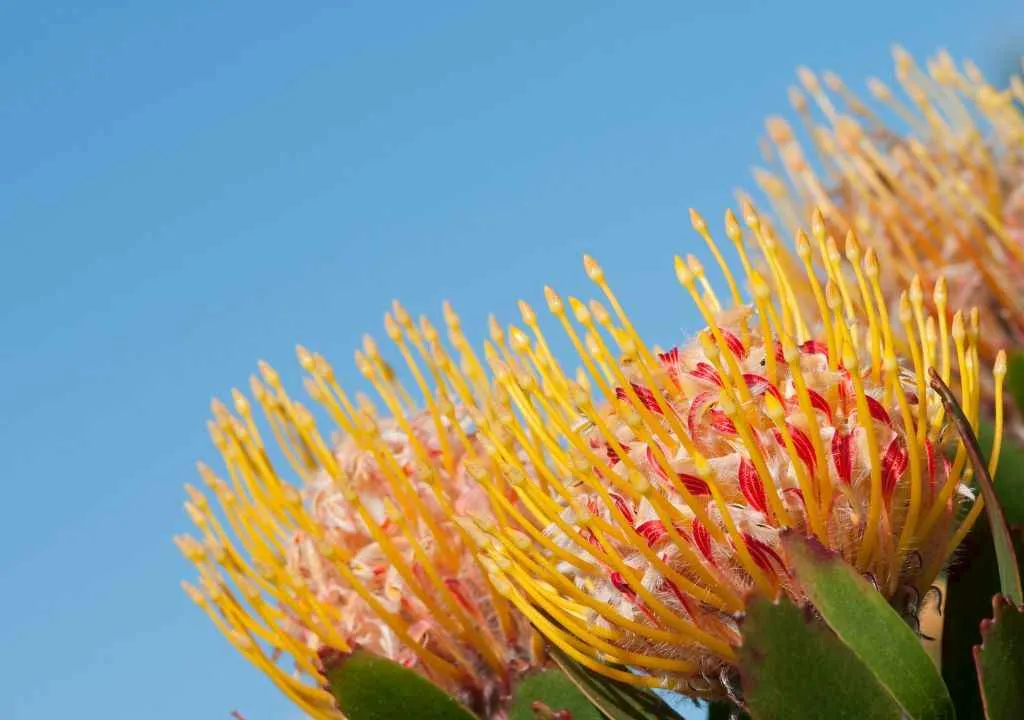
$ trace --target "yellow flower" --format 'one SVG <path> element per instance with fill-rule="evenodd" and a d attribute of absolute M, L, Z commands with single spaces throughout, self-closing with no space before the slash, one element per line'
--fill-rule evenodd
<path fill-rule="evenodd" d="M 810 221 L 810 208 L 819 207 L 830 232 L 840 239 L 851 230 L 864 245 L 875 250 L 882 268 L 881 287 L 888 302 L 895 303 L 902 287 L 921 294 L 923 286 L 935 284 L 935 297 L 924 296 L 941 321 L 946 306 L 981 308 L 979 348 L 982 357 L 992 361 L 998 349 L 1024 345 L 1024 299 L 1018 278 L 1024 266 L 1024 83 L 1016 76 L 1007 90 L 994 89 L 970 61 L 960 67 L 943 51 L 921 69 L 903 49 L 895 48 L 895 72 L 902 94 L 874 78 L 867 85 L 880 107 L 873 109 L 854 94 L 833 72 L 820 78 L 805 67 L 798 72 L 803 89 L 790 88 L 790 100 L 801 122 L 802 132 L 780 117 L 768 119 L 767 158 L 780 169 L 776 172 L 756 171 L 756 178 L 782 222 L 792 231 Z M 990 413 L 993 406 L 992 385 L 985 379 L 981 398 Z M 1014 433 L 1024 429 L 1014 417 Z"/>
<path fill-rule="evenodd" d="M 492 447 L 495 468 L 524 448 L 536 473 L 511 481 L 535 522 L 514 533 L 499 524 L 481 523 L 488 568 L 497 587 L 560 649 L 599 673 L 634 684 L 671 688 L 697 696 L 720 696 L 728 691 L 740 636 L 736 622 L 751 595 L 803 599 L 778 538 L 784 527 L 814 536 L 866 575 L 891 600 L 902 592 L 919 599 L 982 508 L 970 489 L 966 454 L 925 377 L 933 366 L 948 380 L 957 369 L 959 396 L 970 421 L 977 423 L 980 385 L 978 315 L 956 313 L 949 324 L 925 307 L 920 294 L 902 293 L 893 318 L 880 289 L 877 253 L 850 243 L 844 260 L 831 237 L 796 237 L 797 258 L 785 255 L 768 227 L 746 206 L 747 238 L 730 212 L 725 223 L 752 294 L 748 300 L 698 214 L 692 220 L 720 265 L 728 291 L 718 295 L 696 258 L 676 258 L 676 274 L 708 325 L 683 347 L 659 352 L 639 336 L 595 260 L 585 258 L 585 269 L 605 298 L 587 303 L 547 290 L 547 303 L 583 362 L 575 376 L 562 372 L 528 307 L 525 329 L 509 327 L 509 347 L 488 351 L 504 411 L 490 414 L 480 432 L 515 439 L 515 445 Z M 813 312 L 795 300 L 800 288 L 816 299 Z M 997 388 L 1006 370 L 1001 354 L 995 372 Z"/>
<path fill-rule="evenodd" d="M 369 337 L 355 357 L 359 370 L 376 388 L 388 412 L 381 416 L 364 396 L 353 401 L 337 383 L 332 369 L 323 358 L 298 348 L 308 393 L 342 430 L 339 438 L 329 445 L 316 428 L 311 411 L 287 395 L 275 370 L 261 363 L 261 379 L 252 378 L 252 394 L 266 421 L 261 429 L 248 398 L 234 390 L 234 414 L 215 400 L 210 432 L 228 470 L 227 480 L 200 464 L 200 474 L 220 506 L 219 513 L 204 493 L 189 485 L 186 507 L 199 537 L 179 536 L 175 542 L 199 570 L 199 586 L 184 583 L 185 590 L 208 614 L 235 647 L 265 673 L 305 712 L 316 719 L 341 717 L 331 694 L 325 690 L 322 674 L 338 655 L 360 648 L 410 666 L 444 687 L 487 718 L 502 713 L 515 680 L 537 660 L 530 627 L 494 590 L 473 551 L 472 528 L 459 523 L 461 517 L 509 524 L 508 512 L 519 513 L 507 488 L 495 490 L 500 507 L 493 507 L 486 490 L 473 477 L 487 474 L 490 464 L 473 427 L 486 411 L 487 383 L 481 365 L 461 333 L 457 316 L 446 308 L 449 336 L 461 357 L 453 361 L 426 318 L 416 325 L 398 304 L 385 320 L 388 334 L 404 358 L 423 398 L 416 402 L 396 378 Z M 283 466 L 289 466 L 301 484 L 293 484 Z M 263 442 L 268 429 L 277 444 Z"/>

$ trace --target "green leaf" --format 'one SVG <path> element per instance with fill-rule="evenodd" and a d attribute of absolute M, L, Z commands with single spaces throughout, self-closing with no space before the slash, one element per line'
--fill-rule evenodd
<path fill-rule="evenodd" d="M 1013 527 L 1024 526 L 1024 451 L 1009 438 L 1004 435 L 1000 453 L 997 473 L 993 480 L 994 488 L 1004 512 L 1008 524 Z M 983 421 L 979 425 L 977 438 L 987 464 L 994 437 L 994 427 L 989 423 Z"/>
<path fill-rule="evenodd" d="M 411 720 L 475 720 L 475 716 L 457 701 L 425 678 L 395 662 L 364 651 L 357 651 L 342 657 L 328 668 L 326 675 L 330 690 L 337 700 L 339 707 L 349 720 Z"/>
<path fill-rule="evenodd" d="M 948 571 L 942 637 L 942 674 L 953 700 L 959 720 L 982 719 L 983 714 L 972 648 L 981 642 L 979 627 L 981 621 L 991 616 L 991 597 L 999 591 L 998 568 L 986 518 L 980 518 L 961 546 Z"/>
<path fill-rule="evenodd" d="M 981 646 L 975 648 L 975 658 L 986 716 L 992 720 L 999 720 L 1003 718 L 1024 718 L 1024 636 L 1024 611 L 1010 604 L 1000 595 L 993 599 L 993 619 L 984 621 L 981 630 L 983 641 Z"/>
<path fill-rule="evenodd" d="M 552 711 L 566 710 L 570 712 L 572 720 L 602 720 L 601 714 L 567 675 L 559 670 L 546 670 L 532 675 L 520 681 L 514 693 L 509 715 L 510 720 L 536 720 L 537 716 L 532 706 L 535 701 L 540 701 Z"/>
<path fill-rule="evenodd" d="M 592 672 L 575 661 L 555 646 L 549 646 L 547 650 L 549 655 L 565 674 L 603 715 L 610 720 L 664 720 L 677 717 L 676 713 L 651 692 L 639 687 L 619 682 Z"/>
<path fill-rule="evenodd" d="M 930 385 L 940 396 L 947 411 L 952 417 L 964 444 L 965 449 L 974 469 L 975 479 L 981 490 L 996 552 L 1002 593 L 1018 606 L 1024 604 L 1024 594 L 1021 583 L 1020 573 L 1012 539 L 1005 516 L 996 494 L 974 432 L 955 397 L 934 368 L 930 369 Z"/>
<path fill-rule="evenodd" d="M 953 700 L 959 720 L 970 720 L 984 717 L 980 695 L 973 648 L 981 643 L 980 624 L 992 616 L 992 597 L 999 593 L 998 567 L 987 519 L 982 516 L 959 548 L 947 572 L 946 592 L 942 638 L 942 674 Z M 1024 557 L 1024 544 L 1019 537 L 1014 537 L 1017 558 Z"/>
<path fill-rule="evenodd" d="M 776 720 L 782 718 L 868 718 L 883 720 L 901 718 L 900 708 L 856 655 L 824 624 L 809 616 L 784 596 L 776 605 L 761 597 L 750 602 L 742 625 L 743 643 L 740 649 L 740 667 L 745 700 L 749 714 L 755 720 Z"/>
<path fill-rule="evenodd" d="M 915 633 L 881 595 L 847 563 L 814 540 L 790 531 L 783 534 L 782 543 L 798 582 L 823 619 L 909 717 L 919 720 L 955 717 L 952 701 L 937 669 L 928 656 Z"/>

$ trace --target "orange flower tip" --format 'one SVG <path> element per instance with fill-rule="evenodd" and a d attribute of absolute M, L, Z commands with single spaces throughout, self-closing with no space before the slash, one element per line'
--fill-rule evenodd
<path fill-rule="evenodd" d="M 206 527 L 206 519 L 203 513 L 191 502 L 186 501 L 183 506 L 191 522 L 201 528 Z"/>
<path fill-rule="evenodd" d="M 551 312 L 556 315 L 562 313 L 564 307 L 562 300 L 555 290 L 549 286 L 545 286 L 544 291 L 546 302 Z"/>
<path fill-rule="evenodd" d="M 1007 373 L 1007 358 L 1005 350 L 1000 349 L 997 354 L 993 369 L 993 375 L 999 378 L 1005 377 Z"/>
<path fill-rule="evenodd" d="M 892 57 L 896 63 L 912 64 L 913 60 L 907 50 L 901 45 L 897 43 L 894 43 L 891 48 Z"/>
<path fill-rule="evenodd" d="M 574 297 L 571 296 L 568 298 L 570 307 L 577 321 L 582 324 L 587 325 L 591 320 L 591 313 L 584 303 Z"/>
<path fill-rule="evenodd" d="M 823 239 L 825 235 L 826 231 L 824 218 L 821 209 L 816 207 L 812 212 L 811 223 L 812 235 L 817 239 Z"/>
<path fill-rule="evenodd" d="M 797 74 L 800 81 L 809 92 L 814 93 L 818 92 L 820 89 L 816 75 L 809 68 L 802 66 L 797 69 Z"/>
<path fill-rule="evenodd" d="M 906 291 L 900 292 L 898 311 L 901 323 L 909 323 L 912 318 L 912 313 L 911 302 Z"/>
<path fill-rule="evenodd" d="M 411 316 L 398 300 L 394 299 L 392 302 L 392 311 L 398 323 L 403 326 L 409 326 L 412 322 Z"/>
<path fill-rule="evenodd" d="M 948 291 L 946 278 L 944 276 L 940 276 L 936 281 L 933 292 L 933 299 L 937 306 L 944 307 L 948 298 Z"/>
<path fill-rule="evenodd" d="M 395 320 L 391 313 L 386 313 L 384 317 L 384 325 L 386 334 L 391 341 L 397 343 L 401 338 L 401 331 L 398 324 Z"/>
<path fill-rule="evenodd" d="M 313 356 L 305 346 L 298 344 L 295 349 L 296 352 L 296 356 L 300 366 L 304 371 L 312 373 L 315 368 L 315 362 Z"/>
<path fill-rule="evenodd" d="M 677 255 L 674 259 L 674 267 L 677 278 L 680 284 L 687 286 L 691 285 L 694 279 L 693 275 L 683 259 Z"/>
<path fill-rule="evenodd" d="M 962 343 L 966 338 L 966 330 L 963 315 L 961 311 L 957 311 L 954 315 L 952 325 L 952 335 L 955 342 Z"/>
<path fill-rule="evenodd" d="M 220 421 L 227 417 L 227 407 L 219 397 L 215 397 L 210 400 L 210 412 L 213 413 L 213 417 Z"/>
<path fill-rule="evenodd" d="M 527 325 L 533 325 L 536 321 L 536 316 L 531 306 L 524 300 L 518 300 L 518 306 L 523 322 Z"/>
<path fill-rule="evenodd" d="M 240 415 L 244 417 L 249 415 L 251 411 L 250 405 L 248 400 L 241 391 L 236 388 L 232 388 L 231 393 L 236 412 Z"/>
<path fill-rule="evenodd" d="M 519 328 L 514 326 L 509 326 L 509 337 L 511 347 L 517 352 L 527 352 L 530 348 L 530 342 L 528 337 L 524 331 Z"/>
<path fill-rule="evenodd" d="M 494 343 L 500 345 L 504 343 L 505 335 L 496 317 L 492 314 L 488 316 L 488 325 L 490 337 Z"/>
<path fill-rule="evenodd" d="M 725 214 L 725 225 L 727 237 L 733 242 L 737 242 L 741 238 L 742 232 L 735 215 L 731 209 L 728 209 Z"/>
<path fill-rule="evenodd" d="M 263 360 L 259 360 L 257 364 L 260 372 L 265 382 L 272 386 L 278 385 L 280 381 L 279 376 L 270 364 Z"/>
<path fill-rule="evenodd" d="M 799 112 L 803 112 L 806 109 L 807 105 L 805 97 L 801 91 L 795 86 L 788 87 L 788 95 L 791 106 Z"/>
<path fill-rule="evenodd" d="M 838 286 L 831 277 L 826 282 L 825 292 L 826 294 L 826 303 L 828 308 L 833 312 L 840 308 L 842 303 L 842 297 Z"/>
<path fill-rule="evenodd" d="M 353 352 L 354 362 L 357 369 L 364 377 L 371 378 L 373 374 L 371 366 L 363 352 L 360 349 Z"/>
<path fill-rule="evenodd" d="M 841 260 L 841 255 L 838 248 L 838 244 L 834 236 L 828 235 L 826 242 L 826 246 L 829 262 L 834 265 L 838 266 Z"/>
<path fill-rule="evenodd" d="M 596 283 L 601 283 L 604 279 L 604 272 L 600 265 L 588 254 L 584 254 L 583 260 L 585 271 L 589 278 Z"/>
<path fill-rule="evenodd" d="M 690 207 L 689 211 L 689 215 L 692 227 L 699 232 L 705 231 L 707 226 L 703 217 L 694 209 Z"/>
<path fill-rule="evenodd" d="M 876 78 L 869 78 L 867 82 L 869 90 L 879 101 L 884 102 L 892 98 L 892 93 L 889 87 L 883 82 Z"/>
<path fill-rule="evenodd" d="M 192 602 L 202 607 L 206 607 L 206 599 L 200 591 L 192 584 L 186 581 L 182 581 L 181 586 L 183 590 Z"/>
<path fill-rule="evenodd" d="M 864 256 L 864 270 L 869 278 L 877 278 L 880 270 L 877 254 L 874 247 L 869 247 Z"/>
<path fill-rule="evenodd" d="M 811 256 L 811 248 L 805 232 L 802 229 L 797 231 L 795 238 L 795 244 L 798 255 L 805 261 L 809 261 Z"/>
<path fill-rule="evenodd" d="M 771 116 L 765 120 L 765 126 L 770 139 L 775 143 L 779 145 L 784 145 L 789 143 L 793 138 L 791 129 L 787 121 L 780 116 Z"/>
<path fill-rule="evenodd" d="M 834 92 L 840 92 L 843 88 L 843 83 L 840 77 L 835 73 L 831 71 L 824 71 L 822 75 L 824 81 L 827 87 Z"/>
<path fill-rule="evenodd" d="M 379 356 L 379 348 L 377 343 L 373 337 L 368 334 L 364 334 L 362 338 L 362 345 L 363 351 L 368 358 L 374 358 Z"/>

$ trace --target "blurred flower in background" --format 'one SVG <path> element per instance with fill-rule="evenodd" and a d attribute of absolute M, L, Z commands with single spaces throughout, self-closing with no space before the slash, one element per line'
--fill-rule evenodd
<path fill-rule="evenodd" d="M 870 105 L 833 72 L 817 74 L 806 68 L 799 69 L 800 87 L 791 87 L 789 96 L 800 127 L 779 116 L 768 119 L 765 153 L 772 170 L 756 170 L 756 179 L 782 223 L 791 230 L 811 223 L 811 209 L 820 207 L 828 233 L 840 240 L 847 235 L 878 254 L 882 292 L 888 305 L 896 307 L 900 293 L 906 286 L 937 318 L 931 326 L 917 313 L 913 330 L 920 338 L 943 334 L 951 308 L 980 308 L 979 355 L 990 362 L 1000 348 L 1015 349 L 1024 344 L 1024 296 L 1018 279 L 1024 266 L 1024 87 L 1017 69 L 1004 85 L 992 86 L 970 60 L 959 64 L 943 50 L 921 67 L 899 46 L 894 50 L 896 89 L 874 77 L 866 83 L 875 103 Z M 993 413 L 993 385 L 984 377 L 981 391 L 987 415 Z M 1010 417 L 1010 427 L 1017 439 L 1024 439 L 1019 411 Z M 943 355 L 942 367 L 949 368 L 949 356 Z M 911 328 L 896 329 L 902 338 Z"/>

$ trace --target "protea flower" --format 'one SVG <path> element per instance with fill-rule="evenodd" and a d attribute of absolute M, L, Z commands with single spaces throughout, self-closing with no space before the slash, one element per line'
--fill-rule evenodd
<path fill-rule="evenodd" d="M 528 330 L 509 328 L 510 354 L 491 353 L 496 380 L 506 391 L 506 411 L 492 414 L 490 434 L 519 438 L 534 462 L 535 478 L 512 478 L 521 501 L 533 508 L 537 524 L 520 532 L 484 525 L 488 566 L 495 584 L 560 649 L 596 672 L 626 682 L 714 698 L 729 692 L 740 635 L 737 620 L 751 596 L 805 598 L 791 574 L 779 536 L 785 527 L 814 537 L 864 574 L 901 609 L 917 603 L 982 508 L 969 487 L 965 452 L 925 376 L 934 367 L 948 380 L 957 369 L 959 396 L 969 421 L 977 422 L 981 377 L 977 311 L 936 318 L 919 293 L 903 292 L 892 315 L 880 287 L 878 254 L 850 242 L 844 261 L 831 237 L 814 246 L 801 234 L 795 242 L 802 270 L 788 261 L 752 209 L 746 208 L 749 240 L 760 258 L 748 252 L 740 226 L 730 213 L 725 222 L 751 292 L 747 300 L 699 215 L 693 222 L 717 258 L 728 288 L 718 295 L 696 258 L 676 258 L 675 271 L 708 325 L 684 345 L 661 352 L 640 338 L 595 260 L 585 258 L 586 271 L 605 297 L 605 302 L 564 299 L 548 287 L 547 303 L 578 352 L 583 367 L 569 376 L 546 354 L 547 343 L 527 307 Z M 799 287 L 817 300 L 814 313 L 794 300 Z M 994 372 L 998 389 L 1006 370 L 1001 354 Z M 510 455 L 514 449 L 497 446 L 495 456 Z"/>
<path fill-rule="evenodd" d="M 485 411 L 486 377 L 461 332 L 457 315 L 447 310 L 449 334 L 462 358 L 456 363 L 440 343 L 437 332 L 424 318 L 418 328 L 398 304 L 385 323 L 423 396 L 415 403 L 368 338 L 356 356 L 358 368 L 375 386 L 389 414 L 378 414 L 367 398 L 349 399 L 323 357 L 298 349 L 308 392 L 341 428 L 338 439 L 329 444 L 317 430 L 311 412 L 287 395 L 275 370 L 263 363 L 260 379 L 252 378 L 252 394 L 268 426 L 259 429 L 249 399 L 234 390 L 234 414 L 215 400 L 210 432 L 228 470 L 227 480 L 200 464 L 201 476 L 221 507 L 218 513 L 203 493 L 189 485 L 187 508 L 200 537 L 180 536 L 175 542 L 199 570 L 200 585 L 183 584 L 187 593 L 205 610 L 234 646 L 275 682 L 303 710 L 316 719 L 341 717 L 321 675 L 340 654 L 361 648 L 412 667 L 457 696 L 484 717 L 502 717 L 513 681 L 536 660 L 530 627 L 492 587 L 471 549 L 469 533 L 457 520 L 464 515 L 484 524 L 521 516 L 507 489 L 474 480 L 473 475 L 485 478 L 490 464 L 473 426 Z M 300 484 L 292 484 L 282 466 L 289 466 Z M 268 430 L 277 447 L 263 443 Z"/>
<path fill-rule="evenodd" d="M 780 116 L 768 119 L 767 157 L 782 168 L 779 174 L 757 170 L 756 178 L 780 217 L 791 230 L 810 221 L 812 207 L 819 207 L 829 232 L 840 239 L 851 230 L 864 246 L 873 248 L 883 269 L 879 280 L 886 300 L 895 306 L 900 290 L 910 284 L 915 293 L 934 283 L 936 295 L 924 297 L 941 321 L 948 307 L 980 307 L 979 353 L 990 362 L 999 348 L 1019 348 L 1024 342 L 1024 300 L 1018 278 L 1024 266 L 1024 125 L 1024 83 L 1015 76 L 1008 90 L 998 90 L 987 83 L 978 68 L 967 61 L 961 68 L 943 51 L 922 70 L 901 48 L 895 48 L 895 70 L 904 98 L 878 79 L 871 79 L 867 87 L 880 105 L 878 113 L 857 97 L 833 72 L 819 77 L 804 67 L 798 72 L 803 89 L 790 88 L 790 100 L 804 126 L 801 134 Z M 993 410 L 993 387 L 984 377 L 981 397 L 988 413 Z M 1024 427 L 1015 413 L 1011 422 L 1014 433 L 1024 438 Z"/>

